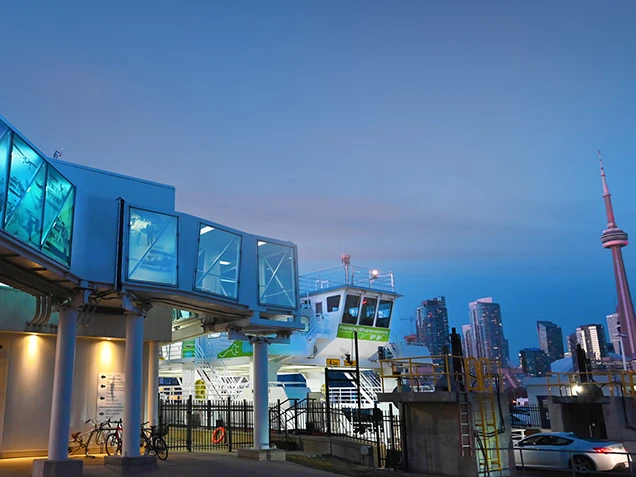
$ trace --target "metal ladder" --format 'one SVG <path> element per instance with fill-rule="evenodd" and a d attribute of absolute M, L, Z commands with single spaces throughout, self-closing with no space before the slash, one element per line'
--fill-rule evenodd
<path fill-rule="evenodd" d="M 467 401 L 463 401 L 460 396 L 459 407 L 459 418 L 461 454 L 461 457 L 472 456 L 473 445 L 472 444 L 472 430 L 470 414 L 470 406 Z"/>

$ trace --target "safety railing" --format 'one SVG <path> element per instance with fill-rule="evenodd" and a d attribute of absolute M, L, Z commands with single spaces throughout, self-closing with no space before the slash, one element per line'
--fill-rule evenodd
<path fill-rule="evenodd" d="M 548 373 L 546 377 L 549 396 L 562 396 L 595 395 L 601 395 L 613 397 L 630 397 L 636 400 L 636 371 L 609 371 L 576 372 L 568 373 Z"/>
<path fill-rule="evenodd" d="M 337 266 L 323 269 L 299 275 L 299 288 L 301 295 L 310 293 L 317 290 L 325 289 L 347 285 L 384 291 L 394 292 L 394 276 L 392 272 L 385 273 L 375 269 L 371 269 L 360 267 L 355 267 L 351 265 L 347 267 Z"/>
<path fill-rule="evenodd" d="M 380 361 L 380 378 L 382 385 L 382 392 L 390 392 L 397 384 L 398 390 L 417 392 L 430 392 L 436 390 L 481 392 L 494 392 L 498 390 L 502 380 L 502 375 L 499 363 L 495 360 L 446 355 L 432 355 L 419 357 L 386 359 Z"/>

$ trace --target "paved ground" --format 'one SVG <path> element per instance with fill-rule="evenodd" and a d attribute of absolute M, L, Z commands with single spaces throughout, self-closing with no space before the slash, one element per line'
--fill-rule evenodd
<path fill-rule="evenodd" d="M 220 452 L 194 453 L 175 453 L 170 454 L 168 460 L 163 462 L 159 461 L 157 468 L 137 475 L 145 477 L 199 477 L 209 475 L 217 475 L 221 477 L 251 477 L 257 475 L 261 477 L 293 477 L 297 476 L 318 477 L 333 477 L 337 474 L 314 469 L 288 462 L 264 461 L 258 462 L 245 459 L 238 459 L 236 453 Z M 0 477 L 31 477 L 32 459 L 21 458 L 0 460 Z M 120 475 L 115 469 L 103 466 L 103 457 L 98 457 L 94 459 L 84 459 L 84 477 L 116 477 Z"/>

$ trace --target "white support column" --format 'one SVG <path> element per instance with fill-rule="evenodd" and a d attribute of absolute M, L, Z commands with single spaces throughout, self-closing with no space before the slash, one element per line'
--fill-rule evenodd
<path fill-rule="evenodd" d="M 269 430 L 269 388 L 268 365 L 268 342 L 263 338 L 256 338 L 252 341 L 253 345 L 253 364 L 254 376 L 253 380 L 254 400 L 254 449 L 265 450 L 270 449 Z"/>
<path fill-rule="evenodd" d="M 68 308 L 60 309 L 56 346 L 53 392 L 48 449 L 48 460 L 53 461 L 64 460 L 68 458 L 68 444 L 70 432 L 70 422 L 72 389 L 76 343 L 77 321 L 79 312 L 78 308 Z"/>
<path fill-rule="evenodd" d="M 144 317 L 142 313 L 126 312 L 125 375 L 124 406 L 123 429 L 123 457 L 136 457 L 140 455 L 140 437 L 142 389 L 143 353 L 143 343 Z"/>
<path fill-rule="evenodd" d="M 158 425 L 158 392 L 159 370 L 159 343 L 156 341 L 149 341 L 148 364 L 147 415 L 147 419 L 150 423 L 150 426 L 154 426 Z"/>

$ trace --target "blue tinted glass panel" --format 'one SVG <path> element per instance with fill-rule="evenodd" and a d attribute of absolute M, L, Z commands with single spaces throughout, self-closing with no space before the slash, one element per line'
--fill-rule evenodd
<path fill-rule="evenodd" d="M 43 236 L 43 242 L 42 251 L 53 258 L 66 264 L 70 264 L 71 248 L 72 232 L 74 209 L 74 201 L 75 189 L 73 187 L 69 189 L 65 199 L 52 223 L 51 227 L 47 230 Z"/>
<path fill-rule="evenodd" d="M 195 289 L 234 299 L 238 299 L 239 264 L 241 244 L 241 236 L 206 225 L 201 223 L 196 275 Z"/>
<path fill-rule="evenodd" d="M 177 218 L 169 215 L 130 208 L 128 256 L 128 280 L 150 282 L 168 285 L 177 285 Z"/>
<path fill-rule="evenodd" d="M 2 213 L 3 215 L 6 201 L 7 184 L 8 176 L 9 157 L 11 137 L 11 132 L 6 125 L 0 122 L 0 220 L 2 220 Z"/>
<path fill-rule="evenodd" d="M 259 300 L 260 304 L 292 308 L 296 308 L 296 280 L 294 256 L 292 247 L 260 241 L 258 241 L 258 270 Z"/>
<path fill-rule="evenodd" d="M 73 189 L 71 183 L 63 177 L 51 167 L 49 167 L 46 189 L 43 228 L 43 237 L 42 244 L 44 242 L 54 224 L 55 221 L 65 205 L 66 200 Z"/>
<path fill-rule="evenodd" d="M 5 230 L 24 241 L 40 249 L 45 189 L 47 174 L 47 165 L 42 158 L 17 136 L 14 136 L 14 142 L 11 157 L 9 188 L 5 221 Z"/>

